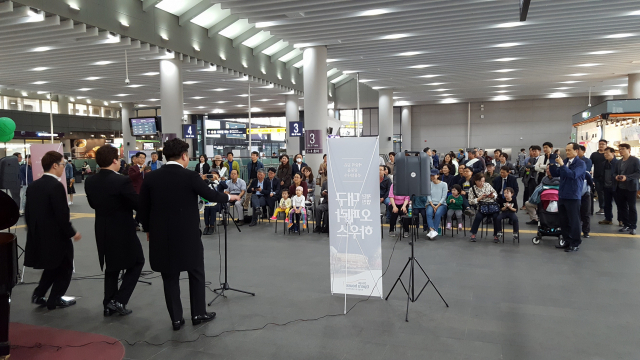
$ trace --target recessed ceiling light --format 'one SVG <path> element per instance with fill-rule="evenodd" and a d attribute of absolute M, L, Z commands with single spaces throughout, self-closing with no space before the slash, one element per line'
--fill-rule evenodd
<path fill-rule="evenodd" d="M 37 85 L 40 85 L 48 83 L 47 81 L 38 81 L 31 84 Z"/>
<path fill-rule="evenodd" d="M 33 68 L 32 71 L 42 71 L 50 69 L 51 68 L 45 67 L 35 67 L 37 68 Z"/>
<path fill-rule="evenodd" d="M 508 96 L 502 95 L 500 95 L 495 97 L 491 100 L 496 101 L 504 101 L 511 100 L 512 98 Z"/>
<path fill-rule="evenodd" d="M 114 62 L 111 61 L 99 61 L 92 64 L 95 65 L 99 65 L 99 66 L 111 64 Z"/>
<path fill-rule="evenodd" d="M 491 87 L 503 88 L 510 87 L 514 85 L 495 85 L 497 86 L 493 86 Z"/>
<path fill-rule="evenodd" d="M 439 89 L 434 89 L 430 91 L 436 91 L 440 92 L 447 91 L 450 89 L 446 89 L 443 88 Z"/>
<path fill-rule="evenodd" d="M 407 52 L 399 53 L 398 56 L 412 56 L 420 54 L 422 54 L 422 52 L 414 51 L 410 52 Z"/>
<path fill-rule="evenodd" d="M 388 10 L 382 9 L 374 9 L 370 10 L 364 11 L 359 14 L 359 16 L 372 16 L 384 14 L 389 12 Z"/>
<path fill-rule="evenodd" d="M 132 88 L 136 88 L 144 86 L 145 85 L 135 84 L 133 85 L 129 85 L 125 87 Z"/>
<path fill-rule="evenodd" d="M 575 88 L 573 87 L 561 87 L 557 88 L 554 89 L 558 90 L 565 90 Z"/>
<path fill-rule="evenodd" d="M 456 99 L 450 98 L 446 98 L 448 99 L 443 99 L 440 103 L 444 104 L 455 103 L 459 101 Z"/>
<path fill-rule="evenodd" d="M 82 80 L 86 80 L 91 81 L 97 80 L 102 78 L 100 77 L 89 77 Z"/>
<path fill-rule="evenodd" d="M 275 22 L 257 22 L 255 25 L 256 28 L 264 28 L 276 25 L 278 24 Z"/>
<path fill-rule="evenodd" d="M 170 39 L 165 35 L 161 35 L 162 40 L 167 41 Z"/>
<path fill-rule="evenodd" d="M 113 96 L 122 97 L 129 96 L 132 94 L 117 94 Z"/>
<path fill-rule="evenodd" d="M 206 107 L 203 106 L 199 106 L 195 108 L 202 109 Z"/>
<path fill-rule="evenodd" d="M 567 84 L 572 84 L 582 82 L 580 81 L 563 81 L 565 82 L 560 82 L 558 83 Z"/>
<path fill-rule="evenodd" d="M 149 100 L 145 100 L 148 101 L 153 102 L 161 100 L 159 99 L 147 99 Z"/>
<path fill-rule="evenodd" d="M 87 97 L 83 96 L 78 96 L 77 99 L 84 99 Z"/>
<path fill-rule="evenodd" d="M 640 15 L 640 10 L 636 11 L 634 11 L 628 14 L 629 15 L 633 16 Z"/>
<path fill-rule="evenodd" d="M 193 45 L 194 51 L 199 52 L 200 50 L 200 48 L 199 47 L 194 45 L 194 47 Z"/>
<path fill-rule="evenodd" d="M 216 91 L 220 92 L 221 91 L 225 91 L 229 89 L 221 88 L 216 88 L 218 89 L 213 89 L 210 91 Z"/>
<path fill-rule="evenodd" d="M 372 79 L 360 79 L 359 82 L 364 83 L 369 82 L 374 80 Z"/>
<path fill-rule="evenodd" d="M 148 73 L 144 73 L 141 75 L 146 76 L 154 76 L 159 75 L 159 72 L 146 72 Z"/>
<path fill-rule="evenodd" d="M 124 21 L 120 21 L 121 26 L 127 28 L 129 27 L 129 24 L 128 23 Z"/>
<path fill-rule="evenodd" d="M 81 88 L 76 91 L 82 91 L 84 92 L 92 90 L 91 88 Z"/>
<path fill-rule="evenodd" d="M 185 85 L 189 85 L 198 83 L 198 81 L 186 81 L 182 83 Z"/>
<path fill-rule="evenodd" d="M 272 101 L 272 99 L 262 99 L 260 100 L 256 100 L 259 101 L 263 102 Z"/>
<path fill-rule="evenodd" d="M 393 34 L 389 35 L 381 37 L 381 39 L 385 40 L 386 39 L 397 39 L 404 38 L 410 36 L 409 34 Z"/>
<path fill-rule="evenodd" d="M 239 105 L 234 105 L 237 107 L 245 107 L 246 105 L 241 104 Z"/>
<path fill-rule="evenodd" d="M 516 78 L 500 78 L 496 79 L 493 80 L 497 81 L 506 81 L 513 80 Z"/>
<path fill-rule="evenodd" d="M 24 97 L 28 96 L 28 93 L 26 91 L 22 91 L 24 92 L 21 92 L 22 96 L 26 96 Z"/>
<path fill-rule="evenodd" d="M 52 47 L 48 47 L 44 46 L 45 47 L 37 47 L 31 50 L 33 52 L 43 52 L 48 51 L 53 49 Z"/>
<path fill-rule="evenodd" d="M 616 90 L 609 90 L 604 93 L 604 95 L 620 95 L 623 93 L 619 90 L 615 89 Z"/>
<path fill-rule="evenodd" d="M 444 97 L 449 96 L 453 96 L 453 94 L 448 93 L 446 94 L 438 94 L 435 96 L 446 96 Z"/>
<path fill-rule="evenodd" d="M 567 76 L 579 77 L 589 75 L 585 73 L 576 73 L 574 74 L 568 74 Z"/>
<path fill-rule="evenodd" d="M 581 64 L 576 66 L 583 67 L 590 67 L 599 66 L 603 64 L 591 63 L 587 63 L 585 64 Z"/>
<path fill-rule="evenodd" d="M 106 101 L 104 101 L 104 105 L 107 106 L 110 104 Z M 112 134 L 111 136 L 113 136 Z"/>
<path fill-rule="evenodd" d="M 493 72 L 506 73 L 516 71 L 516 69 L 502 69 L 498 70 L 494 70 Z"/>
<path fill-rule="evenodd" d="M 221 104 L 229 102 L 230 101 L 218 101 L 216 102 L 215 103 Z"/>
<path fill-rule="evenodd" d="M 374 90 L 384 89 L 384 87 L 379 86 L 377 87 L 372 87 L 373 91 Z"/>
<path fill-rule="evenodd" d="M 248 97 L 248 94 L 242 94 L 240 95 L 237 96 L 244 97 Z"/>
<path fill-rule="evenodd" d="M 201 96 L 195 96 L 197 97 L 192 97 L 192 99 L 196 99 L 196 100 L 205 98 Z"/>
<path fill-rule="evenodd" d="M 526 24 L 523 22 L 507 22 L 509 23 L 504 23 L 493 26 L 496 28 L 508 28 L 521 26 Z"/>
<path fill-rule="evenodd" d="M 511 91 L 509 90 L 501 90 L 497 91 L 494 92 L 498 93 L 507 93 Z"/>
<path fill-rule="evenodd" d="M 503 48 L 513 47 L 518 46 L 523 44 L 520 43 L 504 43 L 500 44 L 494 45 L 494 47 L 498 47 Z"/>
<path fill-rule="evenodd" d="M 445 84 L 446 83 L 440 82 L 434 82 L 436 83 L 431 83 L 425 85 L 437 86 Z"/>
<path fill-rule="evenodd" d="M 593 55 L 604 55 L 608 54 L 615 53 L 615 51 L 610 51 L 605 50 L 601 51 L 597 51 L 588 53 L 588 54 Z"/>
<path fill-rule="evenodd" d="M 440 76 L 441 75 L 423 75 L 418 77 L 422 78 L 432 78 Z"/>
<path fill-rule="evenodd" d="M 408 67 L 411 68 L 420 69 L 430 67 L 434 65 L 416 65 Z"/>
<path fill-rule="evenodd" d="M 518 60 L 518 58 L 499 58 L 501 59 L 496 59 L 493 61 L 505 62 L 509 62 L 511 61 Z"/>
<path fill-rule="evenodd" d="M 630 33 L 620 33 L 618 34 L 614 34 L 606 36 L 604 37 L 607 38 L 614 39 L 621 38 L 625 38 L 634 36 L 636 34 Z"/>
<path fill-rule="evenodd" d="M 70 3 L 69 8 L 75 11 L 80 11 L 80 9 L 77 5 L 73 4 L 71 4 Z"/>
<path fill-rule="evenodd" d="M 559 92 L 555 92 L 557 93 L 553 93 L 549 95 L 549 97 L 554 98 L 559 98 L 566 97 L 567 95 L 567 94 Z"/>

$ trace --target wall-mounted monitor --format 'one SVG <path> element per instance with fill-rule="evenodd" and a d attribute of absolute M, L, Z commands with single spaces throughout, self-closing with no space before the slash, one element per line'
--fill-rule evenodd
<path fill-rule="evenodd" d="M 160 121 L 160 117 L 142 117 L 138 118 L 130 118 L 129 120 L 130 122 L 131 132 L 133 136 L 147 136 L 149 135 L 153 136 L 157 135 L 159 131 L 161 131 Z"/>

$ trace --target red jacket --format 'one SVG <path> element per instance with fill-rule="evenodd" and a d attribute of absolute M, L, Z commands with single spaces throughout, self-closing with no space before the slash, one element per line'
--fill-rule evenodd
<path fill-rule="evenodd" d="M 141 186 L 144 178 L 144 176 L 143 172 L 140 172 L 140 167 L 137 165 L 136 165 L 129 167 L 128 174 L 131 180 L 136 193 L 140 193 Z"/>

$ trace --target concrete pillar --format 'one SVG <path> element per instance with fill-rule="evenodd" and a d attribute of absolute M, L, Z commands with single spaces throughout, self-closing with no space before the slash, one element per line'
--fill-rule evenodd
<path fill-rule="evenodd" d="M 640 99 L 640 73 L 635 73 L 637 74 L 629 74 L 628 77 L 628 91 L 627 98 L 630 99 Z"/>
<path fill-rule="evenodd" d="M 182 61 L 175 59 L 160 60 L 160 91 L 162 122 L 162 134 L 174 133 L 178 138 L 182 138 L 182 128 L 184 112 L 184 107 L 182 71 Z M 190 146 L 189 151 L 191 157 L 195 152 L 192 140 L 187 140 Z"/>
<path fill-rule="evenodd" d="M 379 91 L 379 150 L 381 154 L 387 154 L 393 150 L 393 90 L 388 90 L 384 89 Z"/>
<path fill-rule="evenodd" d="M 412 151 L 411 136 L 411 127 L 412 123 L 411 116 L 411 106 L 403 106 L 401 110 L 401 121 L 402 143 L 402 150 L 407 150 Z"/>
<path fill-rule="evenodd" d="M 300 137 L 289 137 L 289 123 L 299 121 L 299 110 L 298 95 L 293 94 L 291 95 L 285 95 L 285 114 L 287 126 L 286 140 L 287 144 L 287 154 L 291 154 L 291 157 L 300 152 Z"/>
<path fill-rule="evenodd" d="M 69 102 L 69 97 L 67 96 L 62 95 L 58 95 L 58 113 L 61 114 L 69 114 L 69 110 L 68 106 Z"/>
<path fill-rule="evenodd" d="M 130 162 L 130 160 L 128 157 L 128 152 L 135 150 L 136 139 L 131 133 L 131 129 L 129 121 L 130 117 L 135 117 L 134 103 L 122 103 L 121 112 L 121 118 L 123 141 L 123 152 L 125 161 Z"/>
<path fill-rule="evenodd" d="M 314 130 L 320 130 L 320 136 L 317 140 L 322 142 L 322 153 L 318 154 L 306 154 L 305 158 L 308 165 L 316 172 L 322 162 L 323 154 L 327 152 L 327 133 L 328 121 L 327 110 L 328 106 L 327 87 L 327 72 L 326 68 L 327 50 L 326 46 L 317 46 L 304 49 L 303 56 L 304 104 L 304 115 L 305 131 Z"/>

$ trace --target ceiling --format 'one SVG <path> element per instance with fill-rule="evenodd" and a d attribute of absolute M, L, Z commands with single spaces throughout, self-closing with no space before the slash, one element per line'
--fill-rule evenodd
<path fill-rule="evenodd" d="M 285 60 L 299 58 L 298 48 L 315 44 L 327 45 L 331 66 L 347 73 L 359 72 L 362 80 L 374 88 L 392 88 L 397 101 L 409 104 L 477 100 L 497 100 L 514 98 L 581 96 L 588 94 L 590 88 L 596 95 L 625 95 L 626 74 L 640 71 L 640 53 L 640 3 L 635 0 L 532 0 L 527 22 L 519 22 L 519 0 L 428 0 L 307 0 L 303 1 L 279 0 L 226 0 L 214 5 L 205 0 L 162 0 L 155 6 L 180 17 L 197 7 L 204 8 L 211 14 L 227 11 L 222 16 L 249 20 L 244 31 L 257 31 L 271 41 L 283 39 L 291 52 Z M 344 76 L 337 72 L 339 86 Z M 202 25 L 213 26 L 211 22 Z"/>

